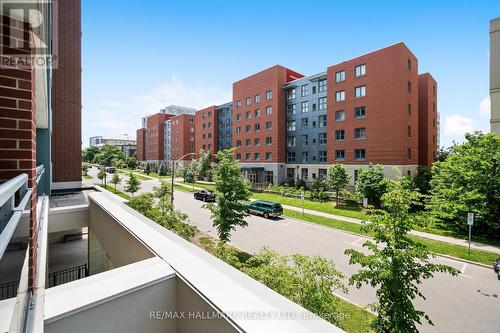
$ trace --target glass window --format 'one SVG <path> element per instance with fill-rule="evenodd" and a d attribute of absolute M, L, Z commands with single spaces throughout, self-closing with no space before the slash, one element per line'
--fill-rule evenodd
<path fill-rule="evenodd" d="M 260 101 L 260 95 L 255 95 L 254 97 L 254 101 L 255 103 L 259 103 Z"/>
<path fill-rule="evenodd" d="M 236 114 L 236 120 L 239 121 L 241 120 L 241 113 L 237 113 L 239 114 Z"/>
<path fill-rule="evenodd" d="M 303 130 L 308 128 L 309 125 L 308 118 L 302 118 L 301 121 L 301 129 L 303 129 Z"/>
<path fill-rule="evenodd" d="M 308 135 L 302 135 L 301 137 L 302 141 L 302 145 L 305 146 L 307 146 L 309 141 L 308 140 Z"/>
<path fill-rule="evenodd" d="M 319 136 L 318 140 L 320 145 L 324 145 L 327 144 L 327 133 L 319 133 Z"/>
<path fill-rule="evenodd" d="M 335 133 L 335 140 L 337 141 L 341 141 L 345 140 L 345 130 L 336 130 Z"/>
<path fill-rule="evenodd" d="M 291 104 L 287 106 L 287 112 L 289 115 L 293 115 L 296 114 L 296 104 Z"/>
<path fill-rule="evenodd" d="M 407 90 L 410 94 L 412 90 L 412 86 L 410 81 L 408 81 L 407 84 Z"/>
<path fill-rule="evenodd" d="M 248 97 L 246 99 L 246 104 L 247 106 L 251 105 L 251 99 L 252 98 Z"/>
<path fill-rule="evenodd" d="M 241 100 L 238 100 L 236 103 L 237 108 L 238 107 L 241 107 Z"/>
<path fill-rule="evenodd" d="M 318 99 L 319 110 L 326 110 L 327 108 L 327 98 L 325 97 L 323 97 Z"/>
<path fill-rule="evenodd" d="M 266 115 L 271 115 L 272 113 L 272 106 L 267 106 L 266 109 Z"/>
<path fill-rule="evenodd" d="M 360 86 L 355 88 L 355 97 L 357 98 L 362 97 L 366 95 L 366 86 Z"/>
<path fill-rule="evenodd" d="M 412 110 L 412 105 L 410 104 L 408 104 L 407 108 L 407 112 L 409 116 L 411 116 Z"/>
<path fill-rule="evenodd" d="M 252 112 L 248 111 L 244 114 L 246 115 L 246 119 L 250 119 L 251 117 L 251 113 Z"/>
<path fill-rule="evenodd" d="M 366 137 L 366 129 L 364 128 L 355 128 L 355 132 L 354 130 L 355 135 L 355 139 L 359 140 L 361 139 L 365 139 Z"/>
<path fill-rule="evenodd" d="M 323 115 L 318 117 L 319 128 L 322 128 L 327 126 L 327 116 L 325 115 Z"/>
<path fill-rule="evenodd" d="M 362 107 L 356 107 L 354 110 L 354 118 L 356 119 L 365 118 L 366 116 L 366 110 L 364 106 Z"/>
<path fill-rule="evenodd" d="M 308 102 L 309 101 L 303 101 L 305 102 L 301 102 L 301 113 L 307 113 L 309 111 Z"/>
<path fill-rule="evenodd" d="M 254 146 L 260 146 L 260 138 L 255 138 L 254 141 Z"/>
<path fill-rule="evenodd" d="M 260 115 L 260 109 L 256 109 L 255 111 L 254 109 L 254 117 L 259 117 Z"/>
<path fill-rule="evenodd" d="M 251 139 L 247 139 L 245 140 L 246 144 L 246 147 L 250 147 L 251 145 Z"/>
<path fill-rule="evenodd" d="M 259 132 L 260 130 L 260 123 L 256 123 L 255 125 L 254 123 L 254 130 L 255 132 Z"/>
<path fill-rule="evenodd" d="M 254 153 L 254 160 L 260 160 L 260 153 Z"/>
<path fill-rule="evenodd" d="M 288 100 L 291 100 L 296 98 L 296 89 L 294 88 L 290 89 L 289 88 L 287 95 Z"/>
<path fill-rule="evenodd" d="M 327 89 L 327 80 L 325 79 L 321 80 L 320 80 L 318 84 L 318 91 L 321 92 L 325 92 Z"/>
<path fill-rule="evenodd" d="M 408 70 L 410 70 L 411 72 L 412 67 L 412 63 L 410 59 L 407 60 L 407 64 Z"/>
<path fill-rule="evenodd" d="M 319 162 L 322 163 L 326 163 L 327 161 L 327 151 L 320 151 L 318 152 L 319 156 Z"/>
<path fill-rule="evenodd" d="M 345 101 L 345 91 L 337 91 L 335 94 L 335 100 L 336 102 L 340 102 Z"/>
<path fill-rule="evenodd" d="M 272 145 L 272 137 L 266 137 L 266 145 Z"/>
<path fill-rule="evenodd" d="M 295 137 L 296 136 L 289 136 L 287 142 L 288 147 L 295 147 L 296 142 Z"/>
<path fill-rule="evenodd" d="M 251 125 L 246 125 L 245 129 L 246 133 L 249 133 L 251 130 Z"/>
<path fill-rule="evenodd" d="M 271 161 L 272 159 L 272 154 L 273 153 L 269 152 L 264 153 L 266 154 L 266 159 L 267 161 Z"/>
<path fill-rule="evenodd" d="M 236 127 L 236 134 L 240 134 L 241 132 L 241 127 Z"/>
<path fill-rule="evenodd" d="M 292 120 L 287 122 L 287 130 L 290 131 L 295 131 L 296 127 L 296 123 L 295 120 Z"/>
<path fill-rule="evenodd" d="M 324 177 L 327 175 L 327 169 L 318 169 L 318 176 L 319 178 Z"/>
<path fill-rule="evenodd" d="M 355 76 L 357 77 L 362 76 L 366 74 L 366 65 L 364 64 L 360 65 L 355 67 Z"/>
<path fill-rule="evenodd" d="M 308 85 L 306 84 L 307 85 L 302 85 L 301 88 L 301 96 L 303 97 L 308 95 Z"/>
<path fill-rule="evenodd" d="M 236 146 L 239 147 L 241 147 L 241 140 L 237 140 L 236 142 Z"/>
<path fill-rule="evenodd" d="M 312 94 L 316 94 L 316 91 L 317 89 L 315 85 L 312 87 Z"/>
<path fill-rule="evenodd" d="M 345 160 L 345 150 L 336 150 L 335 153 L 335 160 Z"/>
<path fill-rule="evenodd" d="M 413 159 L 412 158 L 411 148 L 408 148 L 407 151 L 407 159 L 409 160 Z"/>
<path fill-rule="evenodd" d="M 336 72 L 335 77 L 335 79 L 337 83 L 342 82 L 345 80 L 345 71 L 338 71 L 340 72 Z"/>
<path fill-rule="evenodd" d="M 272 98 L 272 90 L 270 90 L 266 92 L 266 98 L 267 100 L 271 100 Z"/>
<path fill-rule="evenodd" d="M 239 153 L 236 154 L 236 159 L 239 160 L 241 160 L 241 154 Z"/>
<path fill-rule="evenodd" d="M 365 149 L 355 149 L 354 159 L 357 160 L 365 160 L 366 158 L 366 154 Z"/>
<path fill-rule="evenodd" d="M 288 163 L 292 163 L 296 162 L 296 156 L 295 152 L 287 152 L 287 161 Z"/>
<path fill-rule="evenodd" d="M 412 131 L 410 130 L 412 130 L 411 126 L 407 126 L 407 136 L 410 138 L 412 135 Z"/>
<path fill-rule="evenodd" d="M 307 163 L 309 159 L 308 158 L 308 153 L 307 151 L 303 151 L 301 154 L 301 159 L 302 163 Z"/>
<path fill-rule="evenodd" d="M 250 160 L 251 154 L 250 153 L 246 153 L 245 155 L 245 159 L 248 160 Z"/>
<path fill-rule="evenodd" d="M 344 121 L 345 119 L 345 111 L 343 110 L 339 111 L 336 111 L 335 114 L 335 121 Z"/>
<path fill-rule="evenodd" d="M 272 122 L 266 122 L 265 125 L 266 131 L 268 131 L 272 130 Z"/>

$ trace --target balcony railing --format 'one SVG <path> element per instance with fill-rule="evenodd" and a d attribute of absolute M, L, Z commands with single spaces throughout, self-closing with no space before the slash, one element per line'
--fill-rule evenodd
<path fill-rule="evenodd" d="M 14 282 L 9 282 L 0 284 L 0 300 L 16 297 L 18 290 L 19 285 L 19 281 L 12 281 Z"/>
<path fill-rule="evenodd" d="M 78 266 L 67 269 L 62 270 L 51 273 L 49 273 L 48 278 L 48 287 L 52 287 L 63 284 L 80 279 L 87 277 L 89 275 L 87 263 L 82 265 Z"/>

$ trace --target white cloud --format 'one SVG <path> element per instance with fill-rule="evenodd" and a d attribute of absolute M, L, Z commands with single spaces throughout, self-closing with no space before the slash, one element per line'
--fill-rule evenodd
<path fill-rule="evenodd" d="M 84 110 L 84 133 L 85 137 L 83 142 L 84 146 L 88 146 L 88 137 L 97 135 L 101 135 L 110 137 L 128 134 L 134 138 L 136 134 L 136 129 L 140 127 L 140 119 L 147 115 L 156 113 L 162 108 L 169 105 L 177 105 L 191 107 L 198 109 L 227 102 L 231 100 L 231 91 L 217 88 L 219 87 L 194 85 L 186 85 L 173 75 L 170 80 L 163 84 L 155 88 L 149 93 L 141 95 L 131 96 L 123 100 L 116 100 L 108 99 L 99 101 L 95 110 L 89 110 L 88 114 Z"/>
<path fill-rule="evenodd" d="M 463 142 L 465 133 L 473 131 L 477 129 L 476 125 L 472 119 L 456 114 L 452 114 L 454 115 L 449 115 L 445 118 L 443 131 L 447 142 L 444 142 L 445 145 L 448 145 L 455 141 L 458 143 Z"/>
<path fill-rule="evenodd" d="M 489 118 L 490 116 L 491 104 L 490 97 L 488 96 L 481 101 L 480 106 L 480 112 L 481 116 L 483 116 Z"/>

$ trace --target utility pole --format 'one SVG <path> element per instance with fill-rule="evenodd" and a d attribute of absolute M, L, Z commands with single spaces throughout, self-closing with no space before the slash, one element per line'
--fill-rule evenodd
<path fill-rule="evenodd" d="M 172 166 L 171 185 L 171 204 L 173 208 L 174 194 L 174 186 L 175 168 L 175 163 L 181 160 L 185 157 L 191 155 L 195 155 L 195 153 L 188 153 L 177 159 L 176 160 L 172 159 Z"/>

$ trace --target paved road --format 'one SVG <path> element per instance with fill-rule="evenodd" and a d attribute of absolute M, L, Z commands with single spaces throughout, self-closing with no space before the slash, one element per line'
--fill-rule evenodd
<path fill-rule="evenodd" d="M 435 325 L 433 328 L 425 324 L 420 331 L 425 332 L 500 332 L 500 283 L 491 269 L 439 257 L 436 262 L 448 264 L 460 270 L 462 275 L 455 277 L 437 273 L 434 278 L 423 282 L 421 290 L 427 298 L 425 301 L 418 300 L 415 305 L 429 314 Z M 348 257 L 344 255 L 344 250 L 348 248 L 362 249 L 363 237 L 333 229 L 286 218 L 270 220 L 251 215 L 248 219 L 248 228 L 238 228 L 232 233 L 231 244 L 249 252 L 255 252 L 265 246 L 283 254 L 297 253 L 327 257 L 334 261 L 338 269 L 348 276 L 356 272 L 358 267 L 348 265 Z M 188 214 L 190 221 L 198 226 L 202 231 L 215 236 L 216 232 L 212 225 L 209 212 L 201 207 L 203 203 L 194 200 L 191 193 L 175 191 L 175 207 Z M 364 286 L 361 290 L 349 286 L 349 293 L 339 295 L 363 307 L 376 300 L 374 289 Z M 143 181 L 143 191 L 150 190 L 158 181 Z"/>

